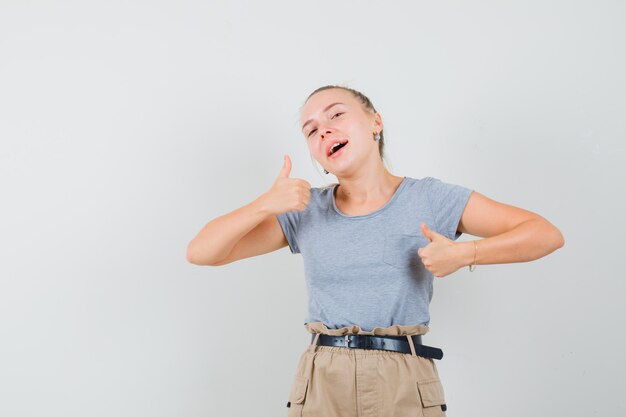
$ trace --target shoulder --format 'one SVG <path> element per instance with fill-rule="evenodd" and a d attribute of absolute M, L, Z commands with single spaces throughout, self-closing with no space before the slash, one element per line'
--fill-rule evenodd
<path fill-rule="evenodd" d="M 420 179 L 421 182 L 430 189 L 446 188 L 453 187 L 462 187 L 462 185 L 444 180 L 440 178 L 431 176 L 427 176 Z"/>
<path fill-rule="evenodd" d="M 433 202 L 441 199 L 456 198 L 466 198 L 471 193 L 472 189 L 463 185 L 445 180 L 437 177 L 430 176 L 426 176 L 418 179 L 412 179 L 411 183 L 415 189 L 424 194 Z"/>
<path fill-rule="evenodd" d="M 310 188 L 310 200 L 305 211 L 315 211 L 324 210 L 328 208 L 332 203 L 333 190 L 336 184 L 335 182 L 331 184 L 327 184 Z"/>
<path fill-rule="evenodd" d="M 316 187 L 311 187 L 311 193 L 312 195 L 321 196 L 331 195 L 335 186 L 339 184 L 335 183 L 330 183 L 332 184 L 328 184 Z"/>
<path fill-rule="evenodd" d="M 435 178 L 431 177 L 425 177 L 419 178 L 415 177 L 405 176 L 406 180 L 405 181 L 405 187 L 410 188 L 414 190 L 420 190 L 424 189 L 424 187 L 428 186 L 433 179 Z"/>

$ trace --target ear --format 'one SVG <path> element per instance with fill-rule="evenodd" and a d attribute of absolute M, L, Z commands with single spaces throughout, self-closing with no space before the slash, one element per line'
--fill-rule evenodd
<path fill-rule="evenodd" d="M 383 130 L 384 126 L 380 113 L 376 112 L 374 117 L 374 121 L 373 130 L 374 128 L 377 132 L 381 132 Z"/>

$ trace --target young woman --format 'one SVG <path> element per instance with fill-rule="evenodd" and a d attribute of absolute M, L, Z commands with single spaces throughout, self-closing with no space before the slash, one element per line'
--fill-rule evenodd
<path fill-rule="evenodd" d="M 288 399 L 288 417 L 307 415 L 325 417 L 445 416 L 446 407 L 443 390 L 434 360 L 442 357 L 441 350 L 421 343 L 430 319 L 428 308 L 432 295 L 434 277 L 445 277 L 467 265 L 471 271 L 478 265 L 531 261 L 543 257 L 564 245 L 564 238 L 558 229 L 538 214 L 493 200 L 471 189 L 430 177 L 419 179 L 391 174 L 383 162 L 384 139 L 382 118 L 367 97 L 350 87 L 324 86 L 311 93 L 301 109 L 301 127 L 311 156 L 340 181 L 336 184 L 314 188 L 304 179 L 290 178 L 291 162 L 287 154 L 279 175 L 269 190 L 248 204 L 209 222 L 188 245 L 187 261 L 200 265 L 222 265 L 289 246 L 291 252 L 303 255 L 309 303 L 305 327 L 311 334 L 311 343 L 301 355 Z M 455 242 L 463 232 L 483 238 L 467 242 Z"/>

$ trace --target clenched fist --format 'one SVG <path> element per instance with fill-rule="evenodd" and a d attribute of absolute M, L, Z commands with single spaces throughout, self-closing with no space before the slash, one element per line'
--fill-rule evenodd
<path fill-rule="evenodd" d="M 291 167 L 291 161 L 288 155 L 284 155 L 284 164 L 278 176 L 270 189 L 261 196 L 265 207 L 270 213 L 275 215 L 291 211 L 301 211 L 305 209 L 309 201 L 311 185 L 308 181 L 301 179 L 293 178 L 289 178 Z"/>

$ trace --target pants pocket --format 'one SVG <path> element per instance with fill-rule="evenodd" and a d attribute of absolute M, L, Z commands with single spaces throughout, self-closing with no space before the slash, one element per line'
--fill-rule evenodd
<path fill-rule="evenodd" d="M 296 375 L 293 382 L 289 396 L 289 400 L 286 407 L 289 407 L 288 417 L 301 417 L 304 404 L 306 396 L 308 385 L 308 377 Z"/>
<path fill-rule="evenodd" d="M 446 416 L 446 408 L 443 386 L 438 378 L 433 378 L 417 382 L 417 386 L 421 401 L 423 416 L 426 417 L 442 417 Z"/>

